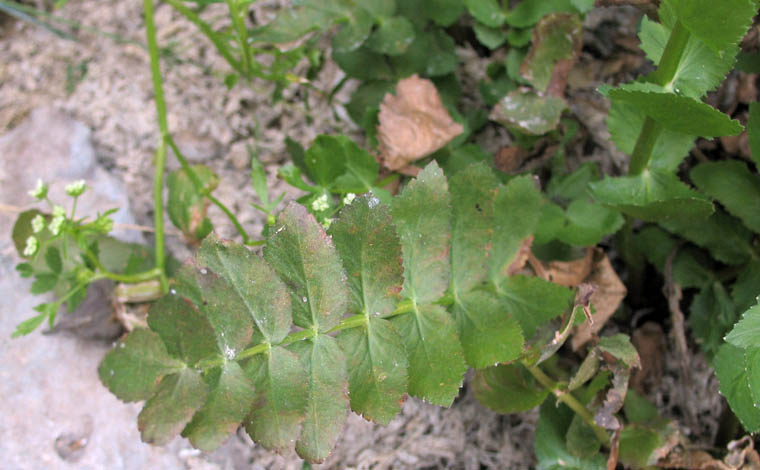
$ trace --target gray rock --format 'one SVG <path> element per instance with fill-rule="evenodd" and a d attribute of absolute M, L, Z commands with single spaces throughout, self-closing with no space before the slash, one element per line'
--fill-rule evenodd
<path fill-rule="evenodd" d="M 10 237 L 13 218 L 0 213 L 0 356 L 0 417 L 0 454 L 3 460 L 0 467 L 14 470 L 61 469 L 182 469 L 186 467 L 178 453 L 189 446 L 184 440 L 176 440 L 165 449 L 141 443 L 136 423 L 139 404 L 122 404 L 101 384 L 97 376 L 97 366 L 110 346 L 102 342 L 86 341 L 67 335 L 43 336 L 39 330 L 23 338 L 10 339 L 18 323 L 33 315 L 33 306 L 50 299 L 29 295 L 30 280 L 20 278 L 14 270 L 17 259 Z M 122 208 L 117 218 L 121 222 L 133 222 L 123 185 L 97 165 L 88 128 L 64 114 L 50 109 L 41 109 L 32 113 L 28 120 L 0 138 L 0 201 L 6 204 L 24 205 L 31 202 L 27 192 L 39 177 L 47 181 L 65 180 L 54 186 L 53 200 L 64 202 L 66 197 L 58 195 L 67 181 L 84 178 L 92 188 L 81 200 L 82 214 L 90 214 L 117 206 Z M 120 235 L 135 241 L 135 231 Z"/>

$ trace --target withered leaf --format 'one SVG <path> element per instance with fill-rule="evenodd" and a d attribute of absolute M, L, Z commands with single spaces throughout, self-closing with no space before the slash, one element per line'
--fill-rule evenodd
<path fill-rule="evenodd" d="M 597 251 L 594 260 L 591 273 L 586 282 L 596 286 L 596 290 L 591 297 L 591 304 L 594 308 L 593 323 L 587 322 L 579 326 L 571 342 L 572 348 L 575 352 L 588 341 L 595 334 L 599 332 L 604 325 L 617 309 L 628 291 L 616 273 L 609 260 L 601 251 Z"/>
<path fill-rule="evenodd" d="M 546 271 L 548 276 L 548 280 L 557 284 L 569 287 L 576 287 L 585 281 L 591 274 L 593 264 L 594 250 L 590 248 L 586 250 L 586 255 L 582 258 L 570 261 L 554 261 L 550 262 Z"/>
<path fill-rule="evenodd" d="M 389 169 L 395 171 L 405 168 L 411 163 L 432 153 L 444 146 L 464 130 L 462 126 L 454 121 L 444 107 L 440 97 L 433 83 L 429 80 L 414 75 L 398 82 L 395 95 L 387 93 L 380 106 L 378 131 L 379 147 L 384 165 Z"/>

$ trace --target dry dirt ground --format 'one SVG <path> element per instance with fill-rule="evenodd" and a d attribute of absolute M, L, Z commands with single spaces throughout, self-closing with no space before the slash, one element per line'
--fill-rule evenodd
<path fill-rule="evenodd" d="M 72 0 L 57 14 L 100 32 L 82 28 L 76 32 L 77 41 L 61 39 L 42 29 L 6 19 L 0 26 L 0 135 L 20 124 L 33 109 L 50 105 L 86 124 L 91 130 L 97 161 L 125 183 L 137 223 L 152 224 L 152 159 L 158 137 L 147 55 L 143 45 L 142 1 L 136 0 Z M 284 143 L 286 135 L 307 146 L 317 134 L 339 132 L 359 135 L 339 104 L 331 108 L 315 94 L 311 94 L 308 113 L 302 97 L 294 88 L 285 92 L 285 99 L 273 106 L 270 101 L 271 86 L 263 82 L 240 84 L 229 91 L 221 81 L 227 66 L 195 29 L 164 4 L 157 7 L 159 42 L 171 46 L 171 60 L 163 60 L 170 127 L 191 160 L 211 166 L 222 178 L 216 195 L 236 213 L 249 233 L 258 233 L 263 218 L 248 203 L 256 200 L 249 183 L 246 143 L 253 146 L 267 169 L 274 194 L 287 190 L 274 176 L 279 165 L 287 160 Z M 533 441 L 536 413 L 500 416 L 479 406 L 466 386 L 451 409 L 442 409 L 408 398 L 401 414 L 387 427 L 373 425 L 352 414 L 333 455 L 320 469 L 444 468 L 473 470 L 488 469 L 525 469 L 534 467 Z M 294 455 L 280 456 L 259 448 L 241 432 L 215 453 L 205 454 L 178 450 L 185 469 L 298 469 L 301 463 Z M 591 93 L 578 92 L 572 108 L 600 143 L 591 157 L 614 168 L 620 157 L 605 139 L 602 113 Z M 705 414 L 715 423 L 717 391 L 708 367 L 703 363 L 695 374 L 693 393 Z M 658 405 L 669 415 L 680 400 L 668 391 L 678 387 L 677 364 L 667 362 Z M 314 84 L 327 90 L 342 78 L 339 70 L 329 63 Z M 497 148 L 507 137 L 503 131 L 491 127 L 479 138 L 489 150 Z M 233 229 L 221 212 L 211 209 L 211 217 L 220 236 L 234 237 Z M 256 2 L 256 18 L 270 18 L 277 1 Z M 170 247 L 180 260 L 191 252 L 177 237 L 170 238 Z M 224 10 L 211 8 L 205 15 L 223 22 Z M 474 77 L 483 74 L 476 63 L 469 66 Z M 636 25 L 635 15 L 621 27 L 630 29 Z M 351 89 L 349 85 L 336 99 L 345 101 Z M 462 58 L 472 57 L 471 50 L 461 49 Z"/>

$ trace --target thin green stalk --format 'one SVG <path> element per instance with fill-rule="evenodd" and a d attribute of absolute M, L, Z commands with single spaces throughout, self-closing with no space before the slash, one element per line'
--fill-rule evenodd
<path fill-rule="evenodd" d="M 244 244 L 250 244 L 250 239 L 235 215 L 220 201 L 209 193 L 200 180 L 195 172 L 189 164 L 186 158 L 176 144 L 171 135 L 167 133 L 166 137 L 166 141 L 168 145 L 172 150 L 178 161 L 181 167 L 186 174 L 197 191 L 206 197 L 224 213 L 232 223 L 243 239 Z"/>
<path fill-rule="evenodd" d="M 682 58 L 690 37 L 690 33 L 678 20 L 673 28 L 660 60 L 657 70 L 654 75 L 654 82 L 659 85 L 669 90 L 672 88 L 673 82 L 679 69 Z M 658 138 L 664 130 L 664 126 L 647 116 L 643 125 L 631 156 L 629 168 L 629 175 L 640 175 L 648 165 Z"/>
<path fill-rule="evenodd" d="M 154 164 L 154 186 L 155 264 L 156 268 L 160 273 L 159 278 L 163 292 L 168 292 L 168 282 L 165 267 L 165 245 L 163 220 L 164 216 L 163 191 L 163 184 L 166 160 L 167 137 L 169 134 L 160 64 L 160 54 L 157 39 L 154 17 L 154 7 L 153 0 L 144 0 L 144 7 L 146 26 L 146 35 L 150 60 L 150 65 L 160 132 L 159 146 L 156 152 Z"/>
<path fill-rule="evenodd" d="M 539 367 L 534 365 L 526 368 L 542 386 L 554 394 L 558 400 L 564 403 L 576 413 L 593 431 L 599 441 L 604 445 L 608 447 L 610 443 L 610 438 L 607 432 L 596 423 L 593 416 L 589 410 L 568 391 L 561 389 L 558 384 L 545 374 Z"/>
<path fill-rule="evenodd" d="M 227 4 L 230 11 L 231 16 L 236 38 L 238 41 L 240 48 L 242 63 L 242 67 L 244 71 L 244 75 L 246 79 L 251 79 L 251 62 L 250 47 L 248 43 L 248 33 L 242 16 L 238 7 L 237 0 L 227 0 Z"/>
<path fill-rule="evenodd" d="M 228 62 L 233 69 L 242 75 L 245 73 L 240 63 L 231 53 L 224 42 L 208 23 L 204 21 L 192 10 L 186 7 L 181 1 L 175 0 L 167 0 L 165 1 L 196 26 L 213 44 L 222 57 Z"/>

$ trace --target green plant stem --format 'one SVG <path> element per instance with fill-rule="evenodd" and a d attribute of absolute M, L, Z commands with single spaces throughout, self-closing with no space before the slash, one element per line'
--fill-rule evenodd
<path fill-rule="evenodd" d="M 247 358 L 266 352 L 273 346 L 286 346 L 293 343 L 313 338 L 321 332 L 315 329 L 304 329 L 292 333 L 287 336 L 278 344 L 262 343 L 252 346 L 242 351 L 236 356 L 236 360 L 241 360 Z M 340 323 L 326 333 L 338 332 L 342 330 L 362 327 L 367 324 L 367 314 L 361 313 L 344 318 Z M 381 317 L 385 319 L 391 318 L 399 315 L 413 312 L 416 307 L 410 300 L 405 300 L 400 302 L 395 310 Z M 224 362 L 224 358 L 219 357 L 215 359 L 204 362 L 201 367 L 205 369 L 218 366 Z M 435 303 L 442 306 L 448 306 L 454 303 L 453 295 L 447 294 Z"/>
<path fill-rule="evenodd" d="M 251 60 L 250 47 L 248 43 L 248 33 L 242 16 L 238 7 L 237 0 L 227 0 L 227 4 L 230 11 L 231 16 L 236 38 L 238 41 L 240 48 L 242 67 L 244 71 L 243 75 L 246 79 L 250 79 L 252 74 L 251 65 Z"/>
<path fill-rule="evenodd" d="M 246 74 L 239 61 L 233 57 L 223 40 L 211 27 L 208 23 L 202 20 L 194 11 L 186 7 L 180 0 L 166 0 L 166 2 L 196 26 L 212 43 L 220 54 L 230 65 L 235 71 L 242 75 Z"/>
<path fill-rule="evenodd" d="M 658 65 L 658 68 L 654 75 L 654 82 L 670 91 L 679 68 L 682 57 L 690 37 L 690 33 L 678 20 L 673 28 Z M 658 138 L 664 130 L 663 126 L 649 117 L 646 117 L 632 153 L 629 168 L 629 175 L 637 175 L 642 173 L 647 167 L 651 159 L 654 148 Z"/>
<path fill-rule="evenodd" d="M 162 79 L 160 67 L 160 54 L 158 46 L 154 17 L 154 7 L 153 0 L 144 0 L 144 9 L 146 25 L 146 35 L 150 60 L 150 65 L 160 132 L 159 145 L 155 155 L 154 168 L 154 214 L 155 236 L 154 240 L 155 252 L 155 266 L 159 273 L 160 284 L 163 292 L 168 292 L 168 281 L 165 268 L 165 244 L 163 220 L 164 216 L 163 191 L 163 180 L 165 171 L 168 129 L 168 123 L 166 115 L 166 108 L 162 84 Z"/>
<path fill-rule="evenodd" d="M 576 413 L 593 431 L 599 441 L 605 446 L 609 446 L 610 442 L 610 438 L 608 434 L 604 429 L 597 425 L 591 412 L 567 390 L 562 390 L 557 383 L 549 377 L 537 366 L 533 365 L 526 368 L 542 386 L 554 394 L 558 400 L 564 403 Z"/>

